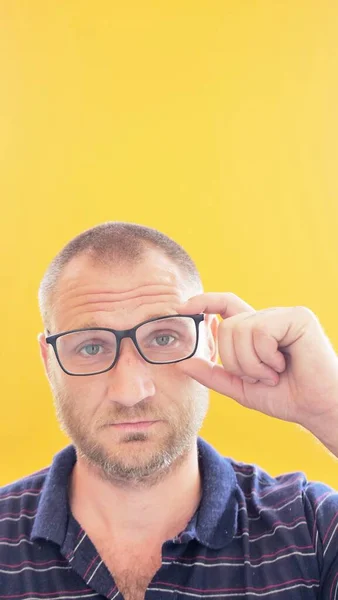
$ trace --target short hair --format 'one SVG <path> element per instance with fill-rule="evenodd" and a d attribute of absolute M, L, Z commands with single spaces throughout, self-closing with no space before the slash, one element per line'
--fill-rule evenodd
<path fill-rule="evenodd" d="M 50 316 L 53 303 L 53 299 L 59 279 L 65 266 L 74 258 L 81 255 L 88 255 L 95 263 L 108 267 L 114 264 L 138 265 L 144 259 L 147 250 L 156 249 L 160 251 L 179 267 L 185 277 L 185 283 L 198 293 L 203 291 L 200 275 L 194 262 L 182 246 L 166 235 L 155 229 L 130 222 L 109 221 L 98 225 L 84 231 L 72 239 L 62 248 L 49 265 L 40 283 L 38 294 L 39 306 L 44 325 L 49 328 Z"/>

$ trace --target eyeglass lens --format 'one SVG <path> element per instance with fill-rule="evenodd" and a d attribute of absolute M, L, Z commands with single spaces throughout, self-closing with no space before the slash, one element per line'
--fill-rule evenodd
<path fill-rule="evenodd" d="M 195 321 L 189 317 L 174 317 L 167 319 L 160 319 L 141 325 L 136 331 L 136 339 L 141 352 L 147 360 L 160 364 L 182 360 L 193 353 L 196 343 L 196 328 Z M 57 339 L 57 350 L 59 359 L 65 370 L 73 374 L 83 374 L 96 373 L 108 369 L 116 359 L 117 339 L 114 332 L 99 330 L 87 330 L 66 334 Z"/>

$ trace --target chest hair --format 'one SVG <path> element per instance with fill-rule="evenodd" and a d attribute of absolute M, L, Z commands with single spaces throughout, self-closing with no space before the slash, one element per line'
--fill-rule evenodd
<path fill-rule="evenodd" d="M 125 600 L 144 600 L 146 590 L 149 584 L 162 564 L 162 553 L 161 548 L 151 552 L 146 549 L 124 548 L 118 547 L 118 553 L 114 551 L 106 545 L 104 546 L 99 545 L 97 549 L 102 559 L 113 577 L 118 588 Z"/>

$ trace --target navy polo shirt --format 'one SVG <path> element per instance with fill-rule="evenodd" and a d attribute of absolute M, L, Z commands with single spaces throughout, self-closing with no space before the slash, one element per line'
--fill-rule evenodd
<path fill-rule="evenodd" d="M 308 481 L 303 473 L 295 472 L 273 477 L 254 464 L 246 464 L 222 456 L 202 438 L 198 438 L 199 461 L 203 485 L 203 495 L 198 509 L 184 530 L 176 538 L 166 541 L 162 549 L 162 565 L 147 588 L 146 600 L 257 598 L 276 600 L 293 599 L 338 600 L 338 493 L 323 483 Z M 0 488 L 0 598 L 9 600 L 76 600 L 88 598 L 95 600 L 123 600 L 112 576 L 90 539 L 71 513 L 68 498 L 68 480 L 77 457 L 72 444 L 55 455 L 51 466 Z"/>

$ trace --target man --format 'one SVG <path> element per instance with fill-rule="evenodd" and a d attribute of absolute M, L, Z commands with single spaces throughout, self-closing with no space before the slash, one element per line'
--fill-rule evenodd
<path fill-rule="evenodd" d="M 58 422 L 73 442 L 54 457 L 52 466 L 0 489 L 0 598 L 72 600 L 82 598 L 121 600 L 213 598 L 338 599 L 338 494 L 325 484 L 308 482 L 303 473 L 291 473 L 274 478 L 257 466 L 222 457 L 197 435 L 207 411 L 209 388 L 231 397 L 246 407 L 305 426 L 338 457 L 338 363 L 336 354 L 314 314 L 304 307 L 278 308 L 256 311 L 232 293 L 204 293 L 195 264 L 179 245 L 156 230 L 129 223 L 109 222 L 86 231 L 69 242 L 48 267 L 38 292 L 45 333 L 39 336 L 42 359 L 54 398 Z"/>

